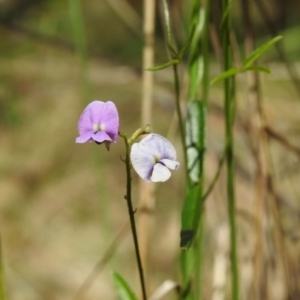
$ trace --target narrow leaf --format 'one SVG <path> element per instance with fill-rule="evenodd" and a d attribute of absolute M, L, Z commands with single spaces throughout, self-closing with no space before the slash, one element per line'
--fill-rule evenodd
<path fill-rule="evenodd" d="M 253 65 L 251 66 L 244 67 L 237 69 L 239 68 L 232 68 L 227 71 L 224 72 L 215 77 L 212 81 L 211 79 L 211 85 L 216 83 L 229 77 L 234 76 L 238 74 L 247 72 L 248 71 L 253 71 L 262 72 L 267 74 L 271 74 L 271 71 L 267 68 L 260 66 L 253 66 Z"/>
<path fill-rule="evenodd" d="M 243 72 L 241 69 L 236 68 L 232 68 L 228 70 L 224 72 L 223 72 L 215 77 L 212 81 L 211 79 L 211 85 L 216 83 L 220 81 L 235 75 L 240 73 Z"/>
<path fill-rule="evenodd" d="M 179 60 L 178 59 L 174 59 L 170 61 L 169 61 L 166 63 L 165 64 L 153 67 L 146 69 L 149 71 L 156 71 L 164 69 L 172 65 L 178 64 L 179 62 Z"/>
<path fill-rule="evenodd" d="M 250 67 L 246 67 L 242 69 L 244 71 L 242 72 L 252 71 L 256 71 L 268 74 L 271 74 L 271 71 L 267 68 L 260 66 L 248 66 Z"/>
<path fill-rule="evenodd" d="M 276 36 L 276 37 L 269 41 L 264 44 L 253 51 L 246 59 L 243 64 L 244 69 L 245 68 L 250 66 L 263 54 L 276 43 L 283 38 L 281 37 L 283 36 Z"/>
<path fill-rule="evenodd" d="M 121 275 L 116 272 L 115 272 L 112 274 L 114 282 L 117 288 L 117 292 L 121 300 L 138 300 L 137 296 L 136 295 L 129 285 Z"/>

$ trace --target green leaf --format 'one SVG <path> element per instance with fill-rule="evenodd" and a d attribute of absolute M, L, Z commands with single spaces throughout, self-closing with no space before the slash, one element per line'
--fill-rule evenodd
<path fill-rule="evenodd" d="M 253 66 L 253 63 L 263 54 L 271 47 L 277 42 L 282 39 L 282 36 L 278 36 L 267 42 L 252 52 L 244 62 L 242 68 L 232 68 L 220 74 L 214 78 L 211 82 L 211 84 L 213 84 L 220 81 L 232 76 L 249 71 L 256 71 L 263 72 L 269 74 L 272 72 L 268 69 L 260 66 Z"/>
<path fill-rule="evenodd" d="M 243 68 L 242 69 L 243 72 L 251 71 L 255 71 L 262 72 L 267 74 L 271 74 L 271 71 L 267 68 L 260 66 L 251 66 Z"/>
<path fill-rule="evenodd" d="M 229 77 L 234 76 L 238 74 L 247 72 L 248 71 L 253 71 L 262 72 L 267 74 L 271 74 L 271 71 L 267 68 L 260 66 L 246 66 L 248 67 L 236 68 L 232 68 L 220 74 L 213 79 L 210 83 L 211 85 L 216 83 Z"/>
<path fill-rule="evenodd" d="M 243 64 L 244 69 L 245 68 L 250 66 L 263 54 L 276 43 L 283 38 L 281 37 L 283 36 L 276 36 L 276 37 L 269 41 L 264 44 L 253 51 L 246 59 Z"/>
<path fill-rule="evenodd" d="M 229 77 L 233 76 L 242 72 L 241 69 L 236 68 L 232 68 L 228 70 L 224 72 L 223 72 L 215 77 L 212 81 L 211 79 L 211 85 L 216 83 Z"/>
<path fill-rule="evenodd" d="M 114 273 L 112 274 L 114 282 L 117 288 L 117 292 L 121 300 L 138 300 L 137 296 L 136 295 L 129 285 L 124 279 L 121 275 L 116 272 L 112 272 Z"/>
<path fill-rule="evenodd" d="M 156 71 L 164 69 L 172 65 L 178 64 L 180 61 L 178 59 L 174 59 L 162 65 L 157 66 L 146 69 L 149 71 Z"/>

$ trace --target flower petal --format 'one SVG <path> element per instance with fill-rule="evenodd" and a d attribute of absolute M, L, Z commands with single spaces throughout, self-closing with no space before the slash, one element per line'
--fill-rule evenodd
<path fill-rule="evenodd" d="M 155 162 L 153 156 L 144 151 L 140 146 L 140 143 L 134 143 L 131 148 L 130 159 L 131 159 L 132 165 L 135 170 L 140 177 L 149 182 L 150 182 L 150 178 L 153 168 Z"/>
<path fill-rule="evenodd" d="M 93 125 L 95 124 L 99 124 L 102 115 L 102 111 L 105 104 L 104 102 L 96 100 L 96 101 L 91 102 L 84 110 L 80 117 L 78 124 L 78 130 L 80 135 L 82 135 L 93 129 Z"/>
<path fill-rule="evenodd" d="M 150 134 L 139 143 L 141 148 L 142 149 L 146 152 L 153 155 L 155 158 L 166 159 L 175 160 L 176 158 L 176 151 L 173 145 L 165 138 L 160 135 L 156 134 Z"/>
<path fill-rule="evenodd" d="M 112 140 L 109 135 L 105 132 L 104 131 L 100 131 L 94 134 L 93 135 L 92 137 L 94 141 L 101 143 L 105 141 L 112 141 Z"/>
<path fill-rule="evenodd" d="M 107 101 L 104 106 L 102 111 L 101 120 L 101 124 L 104 124 L 105 128 L 104 131 L 111 137 L 112 141 L 116 141 L 118 137 L 119 125 L 119 117 L 117 109 L 114 103 L 110 101 Z"/>
<path fill-rule="evenodd" d="M 162 165 L 164 165 L 170 169 L 175 170 L 179 167 L 179 162 L 173 160 L 165 159 L 161 159 L 160 162 L 164 164 Z"/>
<path fill-rule="evenodd" d="M 154 166 L 152 174 L 150 178 L 151 181 L 154 182 L 164 182 L 168 180 L 170 178 L 171 174 L 171 173 L 167 167 L 160 163 L 158 163 Z"/>
<path fill-rule="evenodd" d="M 92 137 L 94 133 L 91 131 L 86 132 L 85 134 L 81 135 L 80 136 L 76 138 L 76 143 L 84 143 L 89 141 L 93 141 Z"/>

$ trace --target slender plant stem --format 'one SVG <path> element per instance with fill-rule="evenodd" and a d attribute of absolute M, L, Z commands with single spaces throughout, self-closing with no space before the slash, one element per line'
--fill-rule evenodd
<path fill-rule="evenodd" d="M 170 22 L 170 16 L 169 11 L 168 4 L 166 0 L 162 0 L 163 7 L 165 20 L 165 26 L 167 43 L 169 50 L 169 52 L 172 48 L 173 50 L 172 41 L 171 29 Z M 172 56 L 175 53 L 171 53 L 171 58 Z"/>
<path fill-rule="evenodd" d="M 231 257 L 232 283 L 232 300 L 238 300 L 239 290 L 238 265 L 237 256 L 236 226 L 235 209 L 234 177 L 234 151 L 233 144 L 234 140 L 233 131 L 233 121 L 234 111 L 233 90 L 234 78 L 231 77 L 224 80 L 224 95 L 226 119 L 225 119 L 226 151 L 227 173 L 227 187 L 228 207 L 228 211 L 230 226 L 230 235 Z M 223 33 L 222 31 L 223 43 L 224 71 L 230 69 L 232 65 L 232 58 L 230 40 L 231 18 L 231 0 L 223 0 Z"/>
<path fill-rule="evenodd" d="M 207 104 L 209 99 L 208 100 L 209 95 L 210 83 L 209 75 L 210 51 L 209 47 L 210 45 L 210 29 L 209 27 L 211 6 L 210 0 L 206 0 L 204 1 L 205 7 L 205 23 L 203 33 L 202 45 L 203 49 L 203 62 L 204 60 L 203 71 L 202 86 L 203 92 L 202 96 L 203 102 Z"/>
<path fill-rule="evenodd" d="M 176 110 L 178 118 L 179 124 L 179 128 L 182 146 L 183 148 L 183 152 L 184 162 L 186 174 L 186 179 L 189 187 L 190 185 L 190 180 L 188 172 L 187 155 L 187 149 L 184 122 L 180 105 L 180 84 L 178 70 L 178 65 L 174 63 L 173 67 L 174 79 L 175 90 L 176 104 Z"/>
<path fill-rule="evenodd" d="M 182 281 L 183 290 L 181 293 L 181 300 L 191 300 L 192 298 L 191 288 L 192 278 L 192 273 L 194 262 L 193 263 L 194 256 L 194 252 L 192 251 L 183 250 L 181 253 L 181 267 Z"/>
<path fill-rule="evenodd" d="M 219 161 L 218 168 L 216 173 L 212 181 L 207 189 L 207 190 L 202 196 L 202 201 L 204 202 L 210 194 L 214 188 L 215 185 L 218 180 L 221 173 L 221 172 L 225 157 L 225 151 L 224 153 Z"/>
<path fill-rule="evenodd" d="M 202 283 L 203 263 L 202 265 L 203 260 L 204 240 L 204 226 L 205 216 L 203 212 L 203 204 L 201 207 L 202 212 L 200 216 L 200 218 L 198 222 L 198 229 L 197 227 L 198 234 L 197 239 L 195 239 L 194 246 L 194 250 L 195 268 L 194 270 L 195 276 L 194 300 L 195 299 L 199 300 L 202 299 Z"/>
<path fill-rule="evenodd" d="M 130 148 L 128 140 L 126 135 L 120 133 L 120 136 L 124 139 L 126 151 L 125 166 L 126 164 L 126 194 L 125 198 L 127 202 L 130 221 L 134 244 L 137 263 L 141 286 L 143 298 L 143 300 L 147 299 L 146 293 L 146 289 L 143 270 L 141 258 L 139 248 L 138 239 L 135 221 L 134 214 L 135 212 L 133 208 L 131 196 L 131 177 L 130 156 Z"/>
<path fill-rule="evenodd" d="M 202 97 L 204 114 L 203 115 L 203 120 L 198 120 L 199 124 L 203 123 L 200 129 L 202 132 L 199 138 L 199 143 L 201 148 L 204 149 L 206 148 L 206 123 L 207 121 L 205 117 L 208 102 L 209 90 L 210 85 L 209 82 L 209 29 L 210 7 L 210 0 L 205 0 L 201 2 L 204 10 L 205 10 L 204 17 L 204 26 L 203 30 L 201 43 L 202 49 L 203 69 L 203 73 L 201 81 Z M 204 240 L 205 220 L 205 216 L 204 203 L 205 199 L 203 193 L 203 183 L 205 179 L 205 175 L 203 165 L 204 164 L 202 161 L 201 166 L 202 166 L 201 171 L 199 174 L 199 183 L 201 183 L 201 212 L 200 219 L 198 225 L 198 237 L 195 244 L 195 264 L 197 267 L 195 270 L 195 290 L 194 294 L 196 299 L 198 300 L 202 299 L 202 292 L 203 288 L 202 284 L 203 270 L 203 258 Z M 197 7 L 197 1 L 194 1 L 194 7 L 198 8 Z M 200 16 L 197 19 L 198 23 L 201 23 Z M 197 51 L 200 52 L 199 46 Z M 199 59 L 201 59 L 199 52 Z M 202 159 L 204 160 L 204 156 Z"/>

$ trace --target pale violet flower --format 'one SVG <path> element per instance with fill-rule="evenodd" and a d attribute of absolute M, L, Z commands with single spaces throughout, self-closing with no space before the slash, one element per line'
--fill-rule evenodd
<path fill-rule="evenodd" d="M 176 151 L 173 145 L 165 138 L 160 135 L 156 134 L 150 134 L 138 143 L 134 143 L 132 146 L 130 156 L 133 167 L 140 177 L 149 182 L 162 182 L 166 181 L 170 178 L 171 174 L 169 169 L 174 170 L 179 167 L 179 162 L 176 161 Z"/>
<path fill-rule="evenodd" d="M 90 142 L 94 141 L 99 144 L 105 143 L 106 148 L 108 149 L 111 142 L 116 142 L 118 137 L 119 123 L 119 117 L 117 109 L 114 103 L 110 101 L 104 102 L 96 100 L 88 105 L 84 110 L 79 119 L 78 124 L 79 137 L 76 138 L 76 143 L 81 143 Z"/>

